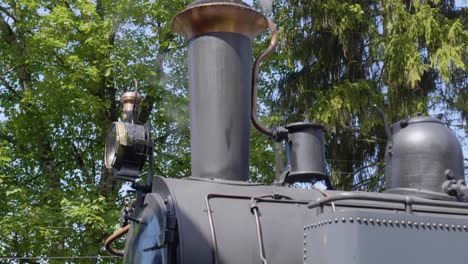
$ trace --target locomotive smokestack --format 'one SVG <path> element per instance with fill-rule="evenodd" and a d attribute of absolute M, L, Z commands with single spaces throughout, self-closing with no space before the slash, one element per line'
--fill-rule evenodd
<path fill-rule="evenodd" d="M 192 154 L 191 158 L 192 176 L 203 178 L 218 178 L 231 180 L 246 181 L 249 177 L 249 162 L 251 77 L 252 40 L 259 33 L 265 30 L 267 26 L 267 21 L 265 17 L 241 1 L 237 0 L 224 0 L 212 1 L 201 0 L 192 2 L 188 8 L 178 14 L 173 21 L 173 29 L 189 41 L 189 53 L 188 57 L 190 101 L 191 145 Z"/>

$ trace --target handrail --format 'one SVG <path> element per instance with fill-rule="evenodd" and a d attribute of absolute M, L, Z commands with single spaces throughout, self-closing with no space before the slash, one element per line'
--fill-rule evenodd
<path fill-rule="evenodd" d="M 325 197 L 320 198 L 315 201 L 308 203 L 307 206 L 310 209 L 317 207 L 320 207 L 320 213 L 323 213 L 323 207 L 327 204 L 335 201 L 348 200 L 361 200 L 381 202 L 400 203 L 404 204 L 405 208 L 405 212 L 412 213 L 412 205 L 416 205 L 431 206 L 449 208 L 468 209 L 468 203 L 455 202 L 439 201 L 409 196 L 394 195 L 388 194 L 381 194 L 377 196 L 373 193 L 361 193 L 345 192 L 336 195 Z"/>

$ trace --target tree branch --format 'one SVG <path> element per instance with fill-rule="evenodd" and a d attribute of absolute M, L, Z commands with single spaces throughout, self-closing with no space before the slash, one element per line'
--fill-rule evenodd
<path fill-rule="evenodd" d="M 0 12 L 2 12 L 7 16 L 12 19 L 16 22 L 17 20 L 13 13 L 12 13 L 6 8 L 2 6 L 0 6 Z"/>
<path fill-rule="evenodd" d="M 15 145 L 16 144 L 16 140 L 11 136 L 7 134 L 2 132 L 1 130 L 0 132 L 0 139 L 4 140 L 10 143 L 11 144 Z"/>
<path fill-rule="evenodd" d="M 71 143 L 73 150 L 72 156 L 75 158 L 77 164 L 79 165 L 82 172 L 86 179 L 89 180 L 89 173 L 86 167 L 86 165 L 83 159 L 83 158 L 82 154 L 80 154 L 78 149 L 74 143 L 72 141 Z"/>
<path fill-rule="evenodd" d="M 16 45 L 16 35 L 10 26 L 5 20 L 2 15 L 1 17 L 0 15 L 0 34 L 5 41 L 10 45 Z"/>
<path fill-rule="evenodd" d="M 14 87 L 9 84 L 6 79 L 1 76 L 0 77 L 0 81 L 1 81 L 0 85 L 3 85 L 8 91 L 10 93 L 16 98 L 21 99 L 21 96 L 18 91 L 15 90 Z M 11 97 L 6 97 L 9 98 L 11 99 Z"/>

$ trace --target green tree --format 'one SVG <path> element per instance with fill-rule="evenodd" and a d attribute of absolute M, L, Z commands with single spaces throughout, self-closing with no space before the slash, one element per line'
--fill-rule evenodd
<path fill-rule="evenodd" d="M 173 34 L 169 23 L 175 14 L 187 6 L 188 1 L 100 0 L 6 0 L 0 3 L 0 199 L 5 202 L 0 204 L 0 255 L 23 257 L 48 256 L 88 256 L 105 255 L 102 242 L 114 230 L 120 208 L 132 199 L 131 195 L 117 193 L 121 187 L 102 166 L 102 152 L 105 135 L 110 124 L 119 117 L 121 110 L 119 98 L 134 78 L 139 81 L 139 90 L 145 98 L 138 118 L 140 122 L 150 122 L 155 140 L 155 173 L 162 176 L 181 177 L 190 175 L 190 164 L 186 54 L 185 41 Z M 392 122 L 417 111 L 428 111 L 443 102 L 445 107 L 468 118 L 466 82 L 467 49 L 466 10 L 456 11 L 451 1 L 341 1 L 293 0 L 277 2 L 274 10 L 279 29 L 281 42 L 277 52 L 262 68 L 260 112 L 270 117 L 262 119 L 268 124 L 274 125 L 307 119 L 328 124 L 327 149 L 332 177 L 336 185 L 345 189 L 380 189 L 381 183 L 383 146 L 385 141 L 381 123 L 369 108 L 374 103 L 386 109 Z M 268 183 L 273 181 L 276 146 L 257 132 L 252 132 L 251 169 L 252 179 Z M 259 54 L 267 44 L 265 33 L 255 44 L 255 54 Z M 113 262 L 113 259 L 73 260 L 69 262 Z M 64 261 L 51 259 L 50 264 Z"/>
<path fill-rule="evenodd" d="M 113 182 L 110 174 L 102 168 L 102 153 L 105 134 L 111 122 L 117 120 L 120 114 L 119 96 L 126 90 L 133 79 L 139 80 L 139 90 L 145 97 L 139 116 L 139 122 L 151 121 L 156 132 L 157 163 L 156 170 L 163 175 L 182 175 L 188 167 L 186 122 L 178 122 L 175 113 L 182 115 L 184 108 L 171 112 L 175 106 L 186 104 L 186 93 L 183 85 L 177 92 L 170 88 L 183 81 L 169 75 L 166 66 L 180 64 L 177 49 L 179 45 L 170 28 L 170 22 L 174 14 L 186 5 L 185 1 L 157 2 L 133 0 L 111 1 L 106 0 L 90 1 L 86 0 L 68 1 L 10 0 L 0 3 L 0 109 L 3 116 L 0 128 L 1 153 L 0 194 L 3 202 L 0 212 L 0 255 L 21 257 L 42 256 L 95 256 L 102 253 L 105 237 L 113 232 L 120 208 L 129 198 L 117 194 L 121 184 Z"/>
<path fill-rule="evenodd" d="M 332 179 L 336 187 L 344 189 L 372 189 L 377 190 L 382 189 L 383 161 L 386 139 L 382 123 L 371 107 L 375 103 L 386 112 L 389 120 L 393 122 L 419 112 L 435 111 L 444 106 L 466 116 L 466 78 L 468 33 L 466 29 L 466 10 L 456 10 L 453 1 L 428 1 L 410 0 L 406 1 L 368 0 L 342 1 L 312 1 L 295 0 L 291 1 L 279 1 L 275 9 L 275 15 L 279 28 L 281 42 L 276 57 L 272 58 L 270 78 L 280 75 L 279 84 L 266 92 L 265 102 L 269 102 L 268 97 L 274 97 L 272 112 L 283 114 L 282 124 L 306 119 L 324 123 L 328 126 L 327 141 L 327 151 Z"/>

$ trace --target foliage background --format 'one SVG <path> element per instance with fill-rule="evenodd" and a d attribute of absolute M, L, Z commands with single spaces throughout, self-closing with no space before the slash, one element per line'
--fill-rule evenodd
<path fill-rule="evenodd" d="M 190 153 L 186 67 L 186 43 L 170 30 L 170 21 L 175 14 L 187 6 L 188 1 L 100 0 L 3 0 L 0 6 L 0 257 L 45 257 L 41 259 L 15 260 L 0 259 L 8 263 L 115 263 L 116 259 L 69 259 L 70 256 L 108 256 L 103 250 L 103 240 L 115 230 L 120 208 L 132 200 L 132 194 L 121 191 L 121 183 L 113 182 L 109 173 L 102 168 L 104 138 L 109 125 L 120 117 L 121 107 L 119 97 L 134 79 L 139 80 L 139 88 L 145 99 L 138 117 L 140 122 L 151 122 L 156 143 L 155 174 L 179 178 L 190 174 Z M 278 25 L 281 42 L 276 53 L 262 67 L 260 89 L 262 122 L 271 126 L 308 119 L 328 125 L 327 150 L 328 168 L 334 185 L 339 189 L 382 190 L 384 146 L 386 142 L 382 123 L 371 109 L 372 104 L 378 104 L 393 122 L 420 112 L 433 114 L 444 113 L 446 121 L 466 146 L 468 114 L 468 57 L 467 8 L 457 8 L 454 1 L 328 0 L 281 0 L 274 3 L 273 14 Z M 271 182 L 284 164 L 281 145 L 275 145 L 253 130 L 251 146 L 251 174 L 254 181 Z M 254 53 L 259 54 L 267 45 L 268 34 L 264 34 L 255 41 Z"/>

